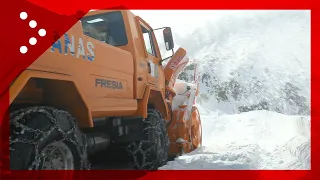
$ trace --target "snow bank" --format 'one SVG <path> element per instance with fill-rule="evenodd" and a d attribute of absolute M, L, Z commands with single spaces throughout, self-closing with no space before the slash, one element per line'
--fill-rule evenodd
<path fill-rule="evenodd" d="M 268 111 L 255 111 L 233 115 L 220 115 L 216 112 L 206 110 L 200 107 L 200 111 L 203 125 L 203 147 L 199 148 L 195 151 L 175 159 L 159 169 L 275 169 L 310 169 L 310 116 L 290 116 Z"/>

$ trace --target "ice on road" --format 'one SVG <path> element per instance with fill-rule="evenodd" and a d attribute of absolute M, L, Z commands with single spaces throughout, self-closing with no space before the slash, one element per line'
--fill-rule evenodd
<path fill-rule="evenodd" d="M 190 153 L 184 155 L 168 163 L 158 169 L 208 169 L 212 170 L 217 169 L 223 170 L 230 169 L 274 169 L 310 169 L 310 116 L 290 116 L 268 111 L 254 111 L 240 114 L 230 115 L 222 115 L 200 108 L 203 130 L 203 146 Z"/>

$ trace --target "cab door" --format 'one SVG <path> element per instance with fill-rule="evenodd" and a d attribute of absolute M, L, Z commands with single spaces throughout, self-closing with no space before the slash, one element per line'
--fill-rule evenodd
<path fill-rule="evenodd" d="M 143 43 L 145 48 L 146 58 L 147 63 L 149 68 L 148 81 L 148 83 L 156 86 L 159 87 L 159 71 L 163 70 L 161 68 L 160 70 L 159 63 L 160 59 L 158 49 L 156 45 L 156 41 L 153 35 L 151 27 L 140 18 L 139 17 L 140 32 L 142 33 Z"/>

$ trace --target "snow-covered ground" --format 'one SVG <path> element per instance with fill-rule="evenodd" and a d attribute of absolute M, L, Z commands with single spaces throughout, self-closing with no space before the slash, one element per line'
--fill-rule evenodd
<path fill-rule="evenodd" d="M 223 115 L 204 109 L 200 107 L 200 111 L 202 120 L 203 132 L 203 146 L 192 152 L 184 155 L 169 162 L 164 166 L 158 169 L 250 169 L 310 169 L 310 116 L 290 116 L 268 111 L 254 111 L 232 115 Z"/>

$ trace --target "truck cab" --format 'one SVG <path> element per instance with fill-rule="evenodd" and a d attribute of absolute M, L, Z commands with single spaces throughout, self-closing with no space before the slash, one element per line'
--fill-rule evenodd
<path fill-rule="evenodd" d="M 124 10 L 101 10 L 97 11 L 91 11 L 84 16 L 81 20 L 83 31 L 84 34 L 92 38 L 121 49 L 131 53 L 132 56 L 134 72 L 132 81 L 133 87 L 133 99 L 142 100 L 145 95 L 145 90 L 147 86 L 154 91 L 150 94 L 159 99 L 163 99 L 165 91 L 165 80 L 164 71 L 162 65 L 162 58 L 160 52 L 159 46 L 152 27 L 141 18 L 133 14 L 132 12 Z M 171 41 L 165 42 L 170 45 L 166 50 L 173 50 L 173 45 L 171 29 L 166 27 L 164 32 L 169 32 L 169 38 L 171 35 Z M 159 107 L 164 115 L 166 116 L 166 105 L 162 104 L 163 107 Z M 125 64 L 119 64 L 122 67 L 127 65 Z M 143 112 L 138 110 L 137 115 Z M 115 63 L 118 59 L 114 59 Z M 152 103 L 152 97 L 150 102 Z"/>
<path fill-rule="evenodd" d="M 81 20 L 84 34 L 92 38 L 99 40 L 108 44 L 122 49 L 131 53 L 133 57 L 135 71 L 134 84 L 137 89 L 133 96 L 137 99 L 141 99 L 143 96 L 143 91 L 140 90 L 145 88 L 146 84 L 162 89 L 164 82 L 163 76 L 159 76 L 159 72 L 163 74 L 163 69 L 161 65 L 161 55 L 155 35 L 151 26 L 138 16 L 135 16 L 131 11 L 106 10 L 108 11 L 92 11 L 85 15 Z"/>

